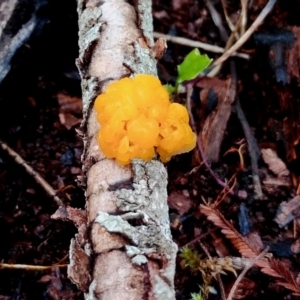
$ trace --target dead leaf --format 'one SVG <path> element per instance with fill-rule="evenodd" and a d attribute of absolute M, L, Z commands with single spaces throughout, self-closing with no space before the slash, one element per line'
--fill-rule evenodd
<path fill-rule="evenodd" d="M 258 232 L 254 231 L 251 232 L 245 236 L 244 237 L 244 238 L 247 242 L 249 246 L 250 244 L 251 249 L 254 249 L 255 252 L 258 253 L 262 251 L 263 251 L 264 247 L 263 243 L 260 236 Z"/>
<path fill-rule="evenodd" d="M 286 177 L 274 178 L 267 174 L 264 180 L 263 181 L 264 187 L 268 192 L 269 194 L 276 193 L 276 189 L 277 187 L 284 186 L 289 187 L 291 184 L 290 178 Z"/>
<path fill-rule="evenodd" d="M 80 123 L 82 120 L 81 116 L 82 112 L 82 99 L 77 97 L 71 97 L 71 96 L 60 93 L 58 94 L 57 95 L 57 99 L 59 106 L 59 116 L 61 124 L 63 124 L 67 129 L 71 129 L 74 126 Z"/>
<path fill-rule="evenodd" d="M 60 112 L 64 113 L 81 114 L 82 112 L 82 99 L 77 97 L 72 97 L 68 95 L 60 93 L 58 95 L 57 93 L 57 98 Z"/>
<path fill-rule="evenodd" d="M 197 86 L 205 89 L 200 93 L 201 97 L 201 101 L 205 102 L 204 107 L 208 108 L 210 99 L 209 98 L 209 92 L 212 91 L 217 95 L 218 100 L 218 104 L 216 108 L 206 118 L 202 127 L 200 123 L 202 130 L 200 134 L 205 157 L 209 162 L 214 162 L 218 161 L 219 157 L 220 147 L 223 139 L 227 124 L 229 118 L 231 114 L 231 107 L 233 102 L 235 98 L 235 89 L 231 88 L 231 80 L 223 81 L 218 79 L 212 78 L 206 78 L 197 82 Z M 200 118 L 203 123 L 204 114 Z M 201 110 L 206 112 L 206 109 Z M 205 94 L 207 95 L 205 100 Z"/>
<path fill-rule="evenodd" d="M 261 149 L 262 157 L 264 161 L 268 166 L 271 171 L 277 176 L 280 177 L 284 177 L 289 176 L 290 173 L 285 164 L 278 156 L 276 152 L 273 149 L 269 148 L 267 149 Z"/>
<path fill-rule="evenodd" d="M 168 204 L 170 208 L 175 209 L 177 210 L 180 215 L 182 215 L 188 212 L 194 205 L 194 204 L 189 197 L 186 196 L 181 193 L 177 192 L 173 192 L 169 195 L 168 200 Z"/>
<path fill-rule="evenodd" d="M 208 77 L 203 77 L 202 79 L 197 82 L 196 86 L 200 88 L 201 88 L 200 96 L 201 106 L 204 109 L 201 109 L 200 116 L 200 128 L 204 127 L 204 123 L 208 113 L 212 109 L 214 105 L 211 98 L 213 93 L 215 95 L 217 100 L 222 98 L 226 92 L 228 82 L 224 80 L 219 79 L 215 77 L 212 78 Z"/>
<path fill-rule="evenodd" d="M 286 201 L 280 204 L 279 208 L 278 208 L 276 216 L 274 220 L 281 228 L 285 226 L 296 218 L 300 216 L 300 196 L 297 195 L 291 200 L 287 202 Z"/>
<path fill-rule="evenodd" d="M 68 130 L 72 128 L 74 126 L 78 124 L 80 124 L 81 120 L 80 118 L 77 118 L 72 115 L 73 114 L 65 113 L 61 113 L 60 112 L 59 117 L 61 124 L 65 126 Z"/>

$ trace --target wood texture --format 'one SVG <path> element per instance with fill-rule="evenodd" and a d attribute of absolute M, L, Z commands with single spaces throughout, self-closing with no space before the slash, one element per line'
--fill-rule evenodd
<path fill-rule="evenodd" d="M 85 295 L 85 299 L 175 299 L 174 284 L 173 284 L 177 246 L 172 240 L 169 227 L 167 199 L 167 172 L 161 163 L 154 160 L 147 163 L 137 160 L 133 161 L 131 167 L 121 167 L 113 160 L 105 158 L 97 143 L 97 134 L 99 127 L 92 107 L 96 96 L 105 90 L 108 84 L 123 77 L 141 73 L 156 75 L 156 59 L 161 53 L 154 52 L 160 47 L 155 47 L 152 37 L 151 1 L 135 1 L 133 6 L 124 0 L 96 1 L 88 1 L 78 0 L 79 26 L 79 40 L 80 52 L 77 63 L 82 79 L 83 107 L 84 120 L 82 126 L 82 133 L 85 144 L 85 150 L 83 156 L 83 166 L 86 176 L 82 183 L 86 185 L 87 228 L 89 228 L 87 239 L 83 238 L 84 234 L 77 235 L 70 250 L 70 257 L 75 257 L 76 248 L 74 244 L 80 246 L 90 258 L 90 263 L 85 265 L 86 269 L 90 266 L 91 281 Z M 121 188 L 123 182 L 132 182 L 130 189 Z M 72 278 L 72 268 L 69 268 L 69 274 Z"/>

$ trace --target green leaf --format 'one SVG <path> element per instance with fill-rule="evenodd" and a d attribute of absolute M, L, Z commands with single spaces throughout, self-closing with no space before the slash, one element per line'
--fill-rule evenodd
<path fill-rule="evenodd" d="M 201 293 L 193 293 L 191 294 L 192 298 L 191 300 L 204 300 Z"/>
<path fill-rule="evenodd" d="M 173 94 L 176 90 L 176 89 L 173 85 L 169 84 L 165 84 L 164 87 L 167 91 L 169 94 L 169 95 Z"/>
<path fill-rule="evenodd" d="M 201 255 L 195 250 L 194 250 L 189 247 L 184 247 L 179 255 L 182 259 L 183 259 L 181 263 L 183 267 L 190 267 L 193 272 L 198 271 L 198 269 L 199 263 L 201 259 Z"/>
<path fill-rule="evenodd" d="M 179 84 L 185 81 L 191 80 L 193 79 L 200 73 L 209 66 L 212 60 L 206 55 L 201 55 L 198 49 L 194 49 L 186 56 L 184 60 L 181 64 L 177 66 L 178 72 L 177 84 Z"/>

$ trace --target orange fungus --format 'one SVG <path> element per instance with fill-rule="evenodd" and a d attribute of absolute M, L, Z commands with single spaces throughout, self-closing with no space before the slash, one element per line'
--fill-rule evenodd
<path fill-rule="evenodd" d="M 189 125 L 189 117 L 185 107 L 177 103 L 170 103 L 168 93 L 155 76 L 143 74 L 139 74 L 132 78 L 124 78 L 109 85 L 105 93 L 100 95 L 96 98 L 94 108 L 97 113 L 97 119 L 101 126 L 98 135 L 98 141 L 102 151 L 107 157 L 116 159 L 120 164 L 124 165 L 129 164 L 131 159 L 138 158 L 148 161 L 154 157 L 156 152 L 160 155 L 160 159 L 164 162 L 169 161 L 173 155 L 190 151 L 195 147 L 196 141 L 196 137 Z"/>

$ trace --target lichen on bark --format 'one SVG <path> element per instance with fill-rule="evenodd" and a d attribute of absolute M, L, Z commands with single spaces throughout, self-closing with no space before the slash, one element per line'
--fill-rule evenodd
<path fill-rule="evenodd" d="M 77 238 L 77 242 L 90 258 L 91 278 L 89 287 L 85 294 L 86 299 L 148 299 L 175 299 L 174 282 L 175 262 L 177 247 L 172 240 L 169 225 L 167 199 L 167 173 L 164 165 L 155 160 L 146 163 L 139 160 L 134 160 L 131 167 L 120 166 L 113 160 L 105 158 L 97 142 L 97 134 L 99 127 L 93 108 L 94 100 L 98 94 L 104 92 L 109 83 L 124 77 L 142 73 L 156 75 L 156 57 L 152 35 L 151 0 L 135 1 L 132 6 L 128 1 L 118 0 L 103 1 L 97 0 L 78 0 L 80 54 L 77 63 L 82 79 L 83 109 L 84 120 L 81 131 L 85 144 L 83 156 L 83 167 L 86 179 L 81 181 L 86 184 L 86 199 L 88 238 L 84 243 Z"/>

